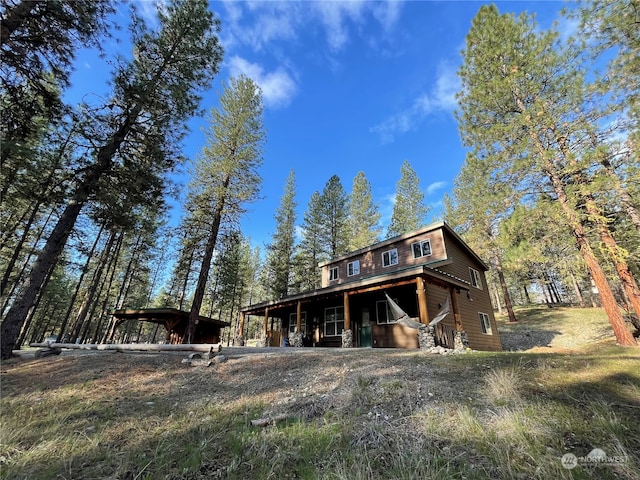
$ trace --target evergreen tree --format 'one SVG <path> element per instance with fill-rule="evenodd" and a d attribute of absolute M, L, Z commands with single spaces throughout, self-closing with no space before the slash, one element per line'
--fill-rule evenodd
<path fill-rule="evenodd" d="M 350 234 L 349 245 L 349 250 L 352 251 L 374 244 L 379 240 L 382 228 L 379 223 L 381 215 L 378 210 L 378 204 L 373 202 L 371 186 L 364 173 L 361 170 L 354 179 L 348 205 L 349 217 L 349 230 Z"/>
<path fill-rule="evenodd" d="M 65 208 L 51 232 L 26 281 L 22 291 L 10 308 L 1 326 L 2 359 L 10 357 L 16 340 L 29 311 L 61 253 L 83 207 L 107 182 L 107 178 L 114 169 L 131 167 L 139 181 L 133 189 L 141 190 L 145 182 L 162 175 L 179 159 L 180 141 L 186 130 L 185 122 L 197 109 L 200 99 L 198 92 L 208 86 L 218 67 L 222 54 L 216 34 L 219 24 L 210 11 L 206 0 L 175 0 L 158 13 L 160 28 L 156 31 L 147 30 L 142 21 L 134 22 L 133 39 L 136 55 L 131 61 L 118 63 L 113 82 L 114 93 L 103 107 L 91 111 L 91 120 L 83 124 L 82 134 L 87 137 L 87 162 L 75 177 L 76 183 Z"/>
<path fill-rule="evenodd" d="M 334 174 L 327 182 L 320 197 L 323 246 L 323 251 L 331 258 L 347 253 L 349 244 L 348 217 L 348 197 L 338 176 Z"/>
<path fill-rule="evenodd" d="M 503 268 L 503 250 L 500 246 L 499 241 L 500 223 L 509 212 L 513 201 L 513 195 L 508 185 L 497 183 L 491 179 L 491 170 L 470 153 L 467 158 L 460 172 L 455 179 L 453 193 L 455 203 L 449 203 L 448 206 L 456 205 L 446 211 L 446 220 L 454 227 L 459 227 L 458 231 L 480 257 L 487 258 L 497 274 L 510 322 L 517 321 L 508 289 Z M 511 199 L 510 203 L 504 199 Z"/>
<path fill-rule="evenodd" d="M 288 295 L 294 250 L 296 215 L 295 211 L 297 206 L 295 199 L 296 190 L 295 181 L 295 172 L 291 170 L 286 182 L 282 198 L 275 215 L 276 231 L 268 248 L 267 257 L 267 267 L 269 271 L 271 295 L 272 299 L 277 299 Z"/>
<path fill-rule="evenodd" d="M 615 254 L 616 246 L 595 197 L 595 185 L 591 176 L 593 156 L 584 153 L 593 147 L 587 142 L 598 123 L 597 112 L 582 110 L 586 102 L 583 73 L 580 69 L 573 51 L 559 48 L 557 31 L 539 32 L 531 17 L 525 14 L 516 18 L 512 15 L 500 15 L 493 5 L 481 7 L 467 36 L 463 64 L 459 71 L 463 87 L 458 97 L 460 109 L 457 115 L 464 145 L 472 148 L 478 159 L 487 161 L 486 166 L 504 181 L 526 191 L 551 190 L 562 210 L 567 226 L 573 232 L 580 252 L 600 293 L 602 302 L 619 344 L 636 345 L 635 341 L 626 327 L 605 274 L 592 248 L 589 236 L 592 221 L 599 236 L 611 254 Z M 620 257 L 612 256 L 612 261 L 621 267 Z M 618 269 L 621 279 L 624 272 Z"/>
<path fill-rule="evenodd" d="M 316 191 L 312 195 L 309 202 L 308 207 L 304 215 L 302 229 L 302 237 L 294 257 L 294 282 L 296 292 L 312 290 L 320 287 L 321 281 L 320 271 L 317 265 L 321 262 L 329 259 L 324 243 L 325 235 L 324 227 L 325 228 L 323 212 L 323 206 L 320 193 Z"/>
<path fill-rule="evenodd" d="M 206 132 L 207 142 L 196 165 L 195 174 L 190 185 L 190 192 L 194 206 L 194 213 L 203 227 L 201 231 L 206 239 L 206 244 L 191 308 L 188 327 L 184 342 L 190 344 L 200 311 L 208 278 L 212 258 L 221 224 L 224 219 L 229 222 L 237 219 L 244 211 L 244 204 L 253 201 L 257 198 L 261 182 L 258 169 L 261 164 L 265 134 L 262 121 L 263 106 L 261 92 L 255 83 L 247 77 L 241 76 L 231 79 L 224 89 L 220 99 L 220 108 L 211 110 L 210 127 Z"/>
<path fill-rule="evenodd" d="M 14 154 L 29 145 L 25 140 L 32 137 L 43 124 L 61 117 L 63 107 L 59 92 L 67 86 L 76 48 L 83 46 L 100 46 L 99 40 L 107 33 L 110 26 L 106 19 L 114 10 L 111 0 L 18 0 L 2 2 L 0 33 L 0 110 L 2 130 L 3 169 L 8 168 L 7 176 L 11 177 L 17 173 L 14 162 L 3 163 L 8 159 L 15 160 Z"/>
<path fill-rule="evenodd" d="M 426 216 L 429 212 L 430 208 L 424 204 L 424 194 L 420 188 L 419 183 L 420 181 L 416 173 L 406 159 L 401 167 L 401 176 L 399 180 L 396 184 L 396 193 L 391 222 L 388 228 L 387 239 L 396 236 L 418 229 L 424 225 Z"/>

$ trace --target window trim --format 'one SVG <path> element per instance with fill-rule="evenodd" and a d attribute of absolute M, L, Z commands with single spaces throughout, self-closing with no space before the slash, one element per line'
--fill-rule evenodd
<path fill-rule="evenodd" d="M 292 312 L 289 316 L 289 320 L 288 335 L 292 335 L 294 333 L 297 326 L 297 312 Z M 302 335 L 306 335 L 306 310 L 302 312 L 301 331 Z"/>
<path fill-rule="evenodd" d="M 342 323 L 343 327 L 341 328 L 344 329 L 344 306 L 335 306 L 333 307 L 326 307 L 324 310 L 324 324 L 323 329 L 325 337 L 337 337 L 342 335 L 342 331 L 338 331 L 338 324 Z M 335 333 L 331 335 L 327 333 L 327 324 L 335 324 L 334 329 Z M 327 321 L 327 315 L 330 310 L 334 311 L 335 320 Z M 341 315 L 339 319 L 338 317 L 339 313 Z"/>
<path fill-rule="evenodd" d="M 397 248 L 394 248 L 389 250 L 382 252 L 381 256 L 382 258 L 382 268 L 386 268 L 400 264 L 399 263 L 399 259 L 398 255 Z M 389 254 L 388 259 L 389 257 L 389 263 L 385 265 L 385 254 Z M 391 263 L 392 257 L 392 252 L 395 252 L 395 263 Z"/>
<path fill-rule="evenodd" d="M 471 267 L 469 267 L 471 283 L 472 286 L 480 290 L 483 290 L 482 282 L 481 278 L 480 273 L 479 271 Z"/>
<path fill-rule="evenodd" d="M 492 330 L 491 323 L 489 315 L 483 312 L 478 312 L 478 317 L 480 322 L 480 326 L 481 332 L 484 335 L 493 335 Z"/>
<path fill-rule="evenodd" d="M 390 325 L 397 324 L 397 320 L 390 320 L 389 316 L 390 310 L 389 303 L 386 299 L 384 300 L 380 300 L 376 301 L 376 323 L 379 325 Z M 385 312 L 387 317 L 386 321 L 380 321 L 379 314 L 380 310 L 379 309 L 379 304 L 382 304 L 380 303 L 384 303 L 386 308 L 385 307 Z M 397 298 L 392 300 L 397 301 Z"/>
<path fill-rule="evenodd" d="M 413 255 L 414 259 L 430 256 L 432 255 L 432 250 L 431 246 L 430 239 L 426 238 L 428 239 L 421 240 L 414 242 L 411 244 L 411 248 Z M 420 255 L 416 255 L 415 245 L 419 245 L 420 251 Z M 430 253 L 425 254 L 424 251 L 424 245 L 428 245 L 428 252 Z"/>
<path fill-rule="evenodd" d="M 339 279 L 339 267 L 337 266 L 333 266 L 335 267 L 331 267 L 327 270 L 329 271 L 328 279 L 331 283 L 331 281 L 335 281 Z M 335 277 L 333 274 L 335 271 Z"/>
<path fill-rule="evenodd" d="M 360 274 L 360 262 L 359 260 L 355 260 L 353 261 L 348 263 L 347 266 L 347 276 L 355 276 Z M 351 274 L 350 271 L 350 266 L 351 268 Z"/>

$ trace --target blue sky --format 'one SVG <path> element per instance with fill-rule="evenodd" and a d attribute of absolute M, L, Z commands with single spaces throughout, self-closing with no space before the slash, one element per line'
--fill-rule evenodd
<path fill-rule="evenodd" d="M 220 37 L 225 50 L 224 62 L 217 78 L 201 104 L 204 109 L 216 108 L 222 80 L 241 73 L 251 77 L 263 90 L 267 142 L 263 162 L 261 200 L 251 205 L 242 222 L 242 232 L 261 248 L 268 243 L 275 229 L 274 215 L 281 198 L 285 181 L 291 168 L 296 174 L 299 225 L 313 191 L 321 191 L 328 179 L 335 174 L 339 176 L 346 191 L 350 192 L 353 179 L 359 171 L 364 171 L 371 185 L 386 230 L 392 210 L 395 187 L 402 163 L 408 159 L 420 179 L 426 202 L 432 207 L 432 220 L 438 220 L 444 193 L 451 191 L 454 179 L 465 158 L 453 112 L 456 106 L 455 97 L 459 84 L 456 76 L 466 35 L 472 19 L 483 2 L 469 1 L 411 2 L 335 1 L 315 2 L 263 1 L 259 2 L 217 1 L 210 4 L 222 22 Z M 72 98 L 108 94 L 108 87 L 101 88 L 98 80 L 109 78 L 109 68 L 90 51 L 79 52 L 76 71 L 72 77 Z M 523 2 L 496 2 L 501 13 L 526 11 L 536 14 L 541 28 L 548 28 L 558 17 L 564 2 L 549 1 Z M 203 128 L 207 122 L 203 118 L 190 121 L 191 133 L 185 143 L 185 153 L 194 160 L 204 143 Z M 138 8 L 152 19 L 157 2 L 138 2 Z M 128 56 L 126 43 L 107 45 L 108 55 L 117 50 Z M 171 214 L 176 224 L 180 213 L 177 205 Z M 562 27 L 568 34 L 572 26 L 563 20 Z M 185 174 L 176 177 L 178 182 L 187 182 Z"/>

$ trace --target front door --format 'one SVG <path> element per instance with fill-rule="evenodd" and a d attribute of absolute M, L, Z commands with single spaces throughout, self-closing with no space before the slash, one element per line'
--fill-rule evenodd
<path fill-rule="evenodd" d="M 359 333 L 359 347 L 371 347 L 371 329 L 369 313 L 369 309 L 362 309 L 361 319 Z"/>

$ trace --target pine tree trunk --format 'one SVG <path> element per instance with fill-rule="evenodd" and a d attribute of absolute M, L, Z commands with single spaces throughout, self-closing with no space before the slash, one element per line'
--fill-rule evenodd
<path fill-rule="evenodd" d="M 112 160 L 131 129 L 142 109 L 142 104 L 137 104 L 132 108 L 120 127 L 97 153 L 96 162 L 76 189 L 74 194 L 64 210 L 37 259 L 19 295 L 8 311 L 0 327 L 0 358 L 5 359 L 10 358 L 20 331 L 32 307 L 34 307 L 39 294 L 46 285 L 48 274 L 53 270 L 83 207 L 89 197 L 96 189 L 98 182 L 104 173 L 110 168 Z"/>
<path fill-rule="evenodd" d="M 498 289 L 494 284 L 493 289 L 493 293 L 497 310 L 500 315 L 503 313 L 502 304 L 499 294 Z"/>
<path fill-rule="evenodd" d="M 617 273 L 625 293 L 638 318 L 640 318 L 640 290 L 621 251 L 607 226 L 600 220 L 597 221 L 599 235 L 601 240 L 605 247 L 609 257 L 614 264 Z M 597 213 L 593 204 L 590 200 L 587 204 L 587 211 L 593 215 Z"/>
<path fill-rule="evenodd" d="M 591 276 L 598 290 L 602 306 L 606 313 L 617 341 L 620 345 L 627 346 L 634 346 L 638 344 L 631 333 L 626 327 L 624 319 L 621 314 L 612 291 L 604 273 L 591 247 L 586 234 L 582 225 L 577 218 L 577 214 L 569 207 L 563 189 L 557 189 L 559 199 L 572 228 L 577 244 L 579 250 L 589 270 Z M 560 181 L 553 176 L 554 183 Z"/>
<path fill-rule="evenodd" d="M 103 273 L 110 259 L 111 254 L 111 250 L 118 236 L 118 231 L 112 231 L 100 257 L 99 263 L 95 271 L 90 284 L 71 331 L 71 340 L 74 341 L 80 336 L 82 330 L 86 330 L 84 323 L 86 321 L 89 310 L 94 302 L 94 299 L 100 285 L 103 281 Z"/>
<path fill-rule="evenodd" d="M 498 275 L 499 281 L 502 291 L 505 304 L 505 308 L 508 314 L 509 322 L 517 322 L 511 299 L 500 260 L 498 258 L 494 258 L 494 266 Z"/>
<path fill-rule="evenodd" d="M 61 326 L 58 337 L 61 342 L 64 342 L 64 337 L 66 328 L 71 316 L 75 303 L 80 291 L 85 276 L 89 270 L 89 266 L 95 252 L 99 243 L 100 238 L 105 228 L 103 223 L 100 228 L 90 250 L 75 289 Z"/>
<path fill-rule="evenodd" d="M 197 284 L 190 312 L 188 326 L 182 343 L 191 343 L 195 330 L 196 323 L 198 319 L 208 279 L 211 261 L 216 244 L 226 199 L 225 194 L 230 182 L 230 176 L 227 174 L 222 185 L 222 191 L 218 197 L 217 202 L 213 212 L 213 221 L 202 261 Z"/>
<path fill-rule="evenodd" d="M 598 289 L 603 309 L 606 313 L 618 343 L 624 346 L 636 346 L 637 344 L 633 336 L 626 326 L 606 277 L 591 247 L 590 243 L 578 214 L 569 203 L 565 188 L 566 184 L 557 171 L 547 149 L 540 143 L 540 139 L 535 136 L 536 129 L 531 123 L 530 117 L 527 117 L 530 138 L 533 142 L 542 161 L 542 167 L 554 190 L 568 224 L 575 236 L 578 249 L 588 267 L 592 279 Z M 522 100 L 517 93 L 513 92 L 518 106 L 523 113 L 527 111 Z M 560 147 L 564 155 L 568 158 L 566 142 L 559 141 Z"/>
<path fill-rule="evenodd" d="M 585 305 L 584 298 L 574 274 L 571 272 L 570 274 L 572 282 L 578 303 L 581 308 L 584 308 Z"/>
<path fill-rule="evenodd" d="M 531 300 L 527 287 L 526 283 L 524 286 L 523 284 L 523 291 L 525 296 L 525 300 L 528 305 L 532 304 Z"/>
<path fill-rule="evenodd" d="M 1 281 L 0 282 L 0 297 L 4 296 L 5 290 L 14 267 L 22 251 L 22 248 L 29 234 L 32 225 L 40 208 L 41 202 L 36 202 L 27 221 L 26 225 L 25 225 L 21 236 L 13 251 L 13 253 L 7 265 Z"/>

